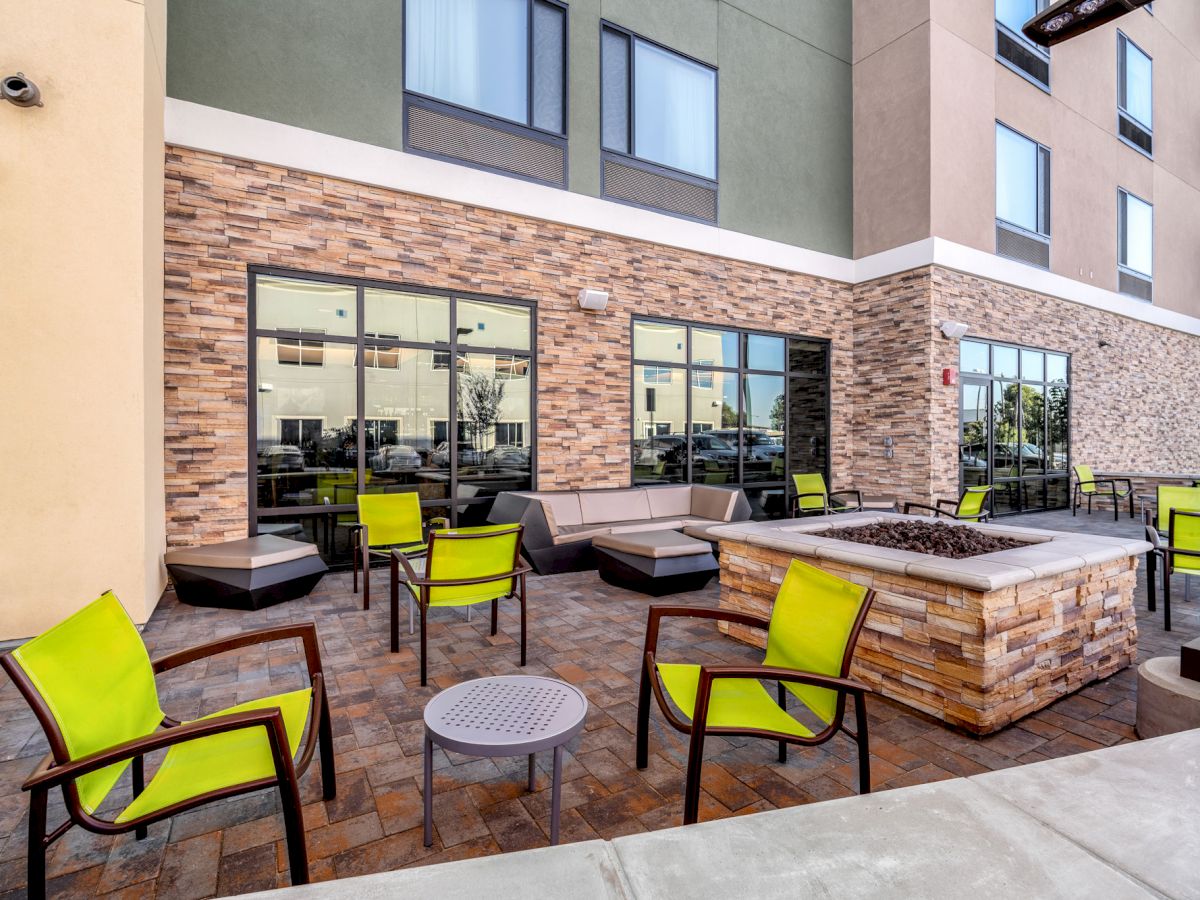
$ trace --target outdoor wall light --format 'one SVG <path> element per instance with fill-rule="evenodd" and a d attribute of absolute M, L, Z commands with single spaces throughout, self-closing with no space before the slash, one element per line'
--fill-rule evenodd
<path fill-rule="evenodd" d="M 947 339 L 953 340 L 962 338 L 968 331 L 970 326 L 966 323 L 950 321 L 946 321 L 940 324 L 940 329 Z"/>
<path fill-rule="evenodd" d="M 16 106 L 24 108 L 33 107 L 40 107 L 44 105 L 41 99 L 40 89 L 20 71 L 15 74 L 5 77 L 0 84 L 0 97 Z"/>
<path fill-rule="evenodd" d="M 600 312 L 604 311 L 608 304 L 609 296 L 608 292 L 590 289 L 581 289 L 578 295 L 578 301 L 580 308 L 593 311 Z"/>
<path fill-rule="evenodd" d="M 1038 45 L 1049 47 L 1084 33 L 1148 4 L 1151 0 L 1059 0 L 1027 22 L 1022 29 L 1025 36 Z"/>

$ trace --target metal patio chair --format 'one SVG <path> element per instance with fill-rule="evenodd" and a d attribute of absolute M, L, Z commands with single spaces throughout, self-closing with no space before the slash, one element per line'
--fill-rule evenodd
<path fill-rule="evenodd" d="M 861 492 L 857 490 L 849 490 L 833 492 L 828 491 L 823 476 L 818 473 L 805 473 L 792 476 L 797 495 L 792 500 L 792 517 L 833 513 L 861 511 L 863 507 Z M 855 498 L 852 503 L 834 499 L 851 495 Z"/>
<path fill-rule="evenodd" d="M 336 788 L 332 732 L 315 626 L 309 623 L 256 630 L 173 653 L 152 661 L 133 622 L 110 591 L 67 619 L 0 658 L 0 664 L 37 716 L 51 750 L 21 787 L 31 795 L 28 828 L 28 894 L 36 899 L 46 896 L 46 850 L 74 825 L 99 834 L 135 833 L 139 840 L 146 836 L 148 825 L 208 803 L 267 788 L 280 791 L 292 885 L 308 883 L 309 877 L 298 778 L 307 768 L 319 744 L 324 800 L 334 799 Z M 156 674 L 233 649 L 290 638 L 302 640 L 310 683 L 308 688 L 245 702 L 190 722 L 181 722 L 163 713 L 155 684 Z M 132 764 L 132 798 L 112 817 L 97 813 L 98 808 L 112 799 L 115 785 Z M 62 788 L 68 819 L 47 834 L 47 796 L 53 788 Z M 166 749 L 166 756 L 147 782 L 144 755 Z"/>
<path fill-rule="evenodd" d="M 1092 509 L 1092 500 L 1097 499 L 1111 499 L 1113 505 L 1114 521 L 1119 521 L 1121 500 L 1128 499 L 1130 518 L 1134 518 L 1134 492 L 1130 480 L 1126 478 L 1096 478 L 1090 466 L 1084 465 L 1072 466 L 1075 477 L 1072 500 L 1072 516 L 1082 504 L 1083 497 L 1087 497 L 1087 511 L 1090 516 Z"/>
<path fill-rule="evenodd" d="M 921 509 L 934 513 L 935 518 L 947 517 L 960 521 L 971 521 L 980 524 L 986 523 L 992 515 L 988 507 L 993 488 L 989 485 L 969 486 L 962 493 L 957 501 L 946 499 L 937 499 L 934 506 L 911 501 L 904 504 L 904 514 L 910 514 L 911 509 Z"/>
<path fill-rule="evenodd" d="M 848 678 L 853 652 L 875 592 L 794 559 L 778 591 L 770 618 L 718 608 L 656 605 L 649 610 L 639 696 L 635 762 L 640 770 L 648 766 L 649 718 L 651 693 L 668 724 L 690 736 L 684 803 L 684 825 L 698 820 L 704 740 L 707 735 L 759 737 L 777 741 L 779 762 L 786 761 L 786 745 L 816 746 L 843 732 L 857 742 L 860 793 L 870 793 L 870 765 L 865 698 L 870 689 Z M 768 646 L 762 664 L 710 666 L 659 662 L 657 648 L 661 620 L 668 617 L 704 618 L 766 629 Z M 821 722 L 816 732 L 786 711 L 789 694 L 806 709 L 808 720 Z M 856 727 L 853 732 L 843 725 L 847 696 L 854 696 Z M 776 698 L 772 696 L 759 680 L 776 681 Z"/>

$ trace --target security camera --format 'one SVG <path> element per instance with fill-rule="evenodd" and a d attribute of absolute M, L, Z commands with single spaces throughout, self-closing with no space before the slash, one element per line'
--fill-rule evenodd
<path fill-rule="evenodd" d="M 0 95 L 5 100 L 19 107 L 43 107 L 40 90 L 36 84 L 30 80 L 22 73 L 18 72 L 14 75 L 6 76 L 0 84 Z"/>
<path fill-rule="evenodd" d="M 960 322 L 946 321 L 941 324 L 940 329 L 947 339 L 953 340 L 961 338 L 969 331 L 969 324 Z"/>

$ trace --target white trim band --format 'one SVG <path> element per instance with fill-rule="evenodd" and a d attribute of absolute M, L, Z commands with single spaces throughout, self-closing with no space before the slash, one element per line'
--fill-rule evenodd
<path fill-rule="evenodd" d="M 1200 319 L 1150 304 L 940 238 L 929 238 L 856 260 L 823 253 L 488 172 L 168 97 L 165 106 L 165 143 L 484 208 L 852 284 L 874 280 L 929 265 L 941 266 L 1193 335 L 1200 335 Z"/>

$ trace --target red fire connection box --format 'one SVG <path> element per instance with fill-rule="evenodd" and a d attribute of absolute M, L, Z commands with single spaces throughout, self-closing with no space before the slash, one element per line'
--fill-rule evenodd
<path fill-rule="evenodd" d="M 950 367 L 942 369 L 943 386 L 950 386 L 957 385 L 958 381 L 958 372 L 956 368 Z"/>

